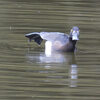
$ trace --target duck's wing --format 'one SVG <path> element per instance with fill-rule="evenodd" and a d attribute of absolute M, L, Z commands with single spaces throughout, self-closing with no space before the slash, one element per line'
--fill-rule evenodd
<path fill-rule="evenodd" d="M 63 40 L 68 38 L 68 35 L 60 32 L 35 32 L 27 34 L 24 36 L 30 39 L 28 40 L 31 41 L 33 40 L 40 45 L 42 41 L 43 40 L 52 41 L 59 40 Z"/>

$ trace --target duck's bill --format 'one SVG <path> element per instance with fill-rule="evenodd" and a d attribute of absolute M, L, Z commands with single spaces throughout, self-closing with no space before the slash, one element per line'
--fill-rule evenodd
<path fill-rule="evenodd" d="M 71 39 L 74 40 L 79 40 L 79 38 L 75 36 Z"/>

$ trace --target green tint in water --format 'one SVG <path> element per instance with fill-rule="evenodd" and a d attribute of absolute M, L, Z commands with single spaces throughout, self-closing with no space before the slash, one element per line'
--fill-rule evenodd
<path fill-rule="evenodd" d="M 99 44 L 100 44 L 99 34 L 100 28 L 99 29 L 100 23 L 100 5 L 98 0 L 92 0 L 88 1 L 84 0 L 45 0 L 12 0 L 14 1 L 8 0 L 1 0 L 0 3 L 0 100 L 11 100 L 49 100 L 51 99 L 56 100 L 67 100 L 65 99 L 72 100 L 100 100 L 100 73 L 99 75 L 100 69 L 100 48 Z M 69 33 L 72 26 L 79 26 L 80 30 L 80 40 L 77 45 L 78 49 L 76 54 L 67 53 L 61 54 L 53 54 L 51 57 L 47 57 L 44 53 L 44 42 L 41 47 L 34 43 L 27 43 L 27 39 L 23 36 L 27 33 L 35 31 L 56 31 Z"/>

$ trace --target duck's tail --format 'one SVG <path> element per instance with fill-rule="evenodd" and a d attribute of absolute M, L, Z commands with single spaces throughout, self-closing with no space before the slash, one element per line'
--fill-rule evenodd
<path fill-rule="evenodd" d="M 32 32 L 34 33 L 29 33 L 24 36 L 30 39 L 28 40 L 31 42 L 33 40 L 38 44 L 40 45 L 43 40 L 38 32 Z"/>

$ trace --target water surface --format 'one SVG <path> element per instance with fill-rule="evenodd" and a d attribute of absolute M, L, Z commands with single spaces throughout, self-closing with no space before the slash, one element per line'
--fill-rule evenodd
<path fill-rule="evenodd" d="M 99 35 L 100 30 L 99 25 L 100 27 L 100 3 L 96 0 L 89 0 L 91 1 L 83 0 L 33 0 L 5 0 L 1 0 L 0 3 L 0 99 L 3 100 L 42 100 L 67 100 L 65 99 L 72 100 L 100 100 L 100 59 L 100 33 Z M 26 38 L 23 36 L 27 33 L 37 31 L 57 31 L 67 33 L 69 33 L 72 26 L 79 26 L 80 30 L 80 39 L 77 44 L 77 53 L 66 53 L 54 54 L 49 57 L 44 54 L 44 41 L 40 47 L 35 43 L 28 43 Z"/>

